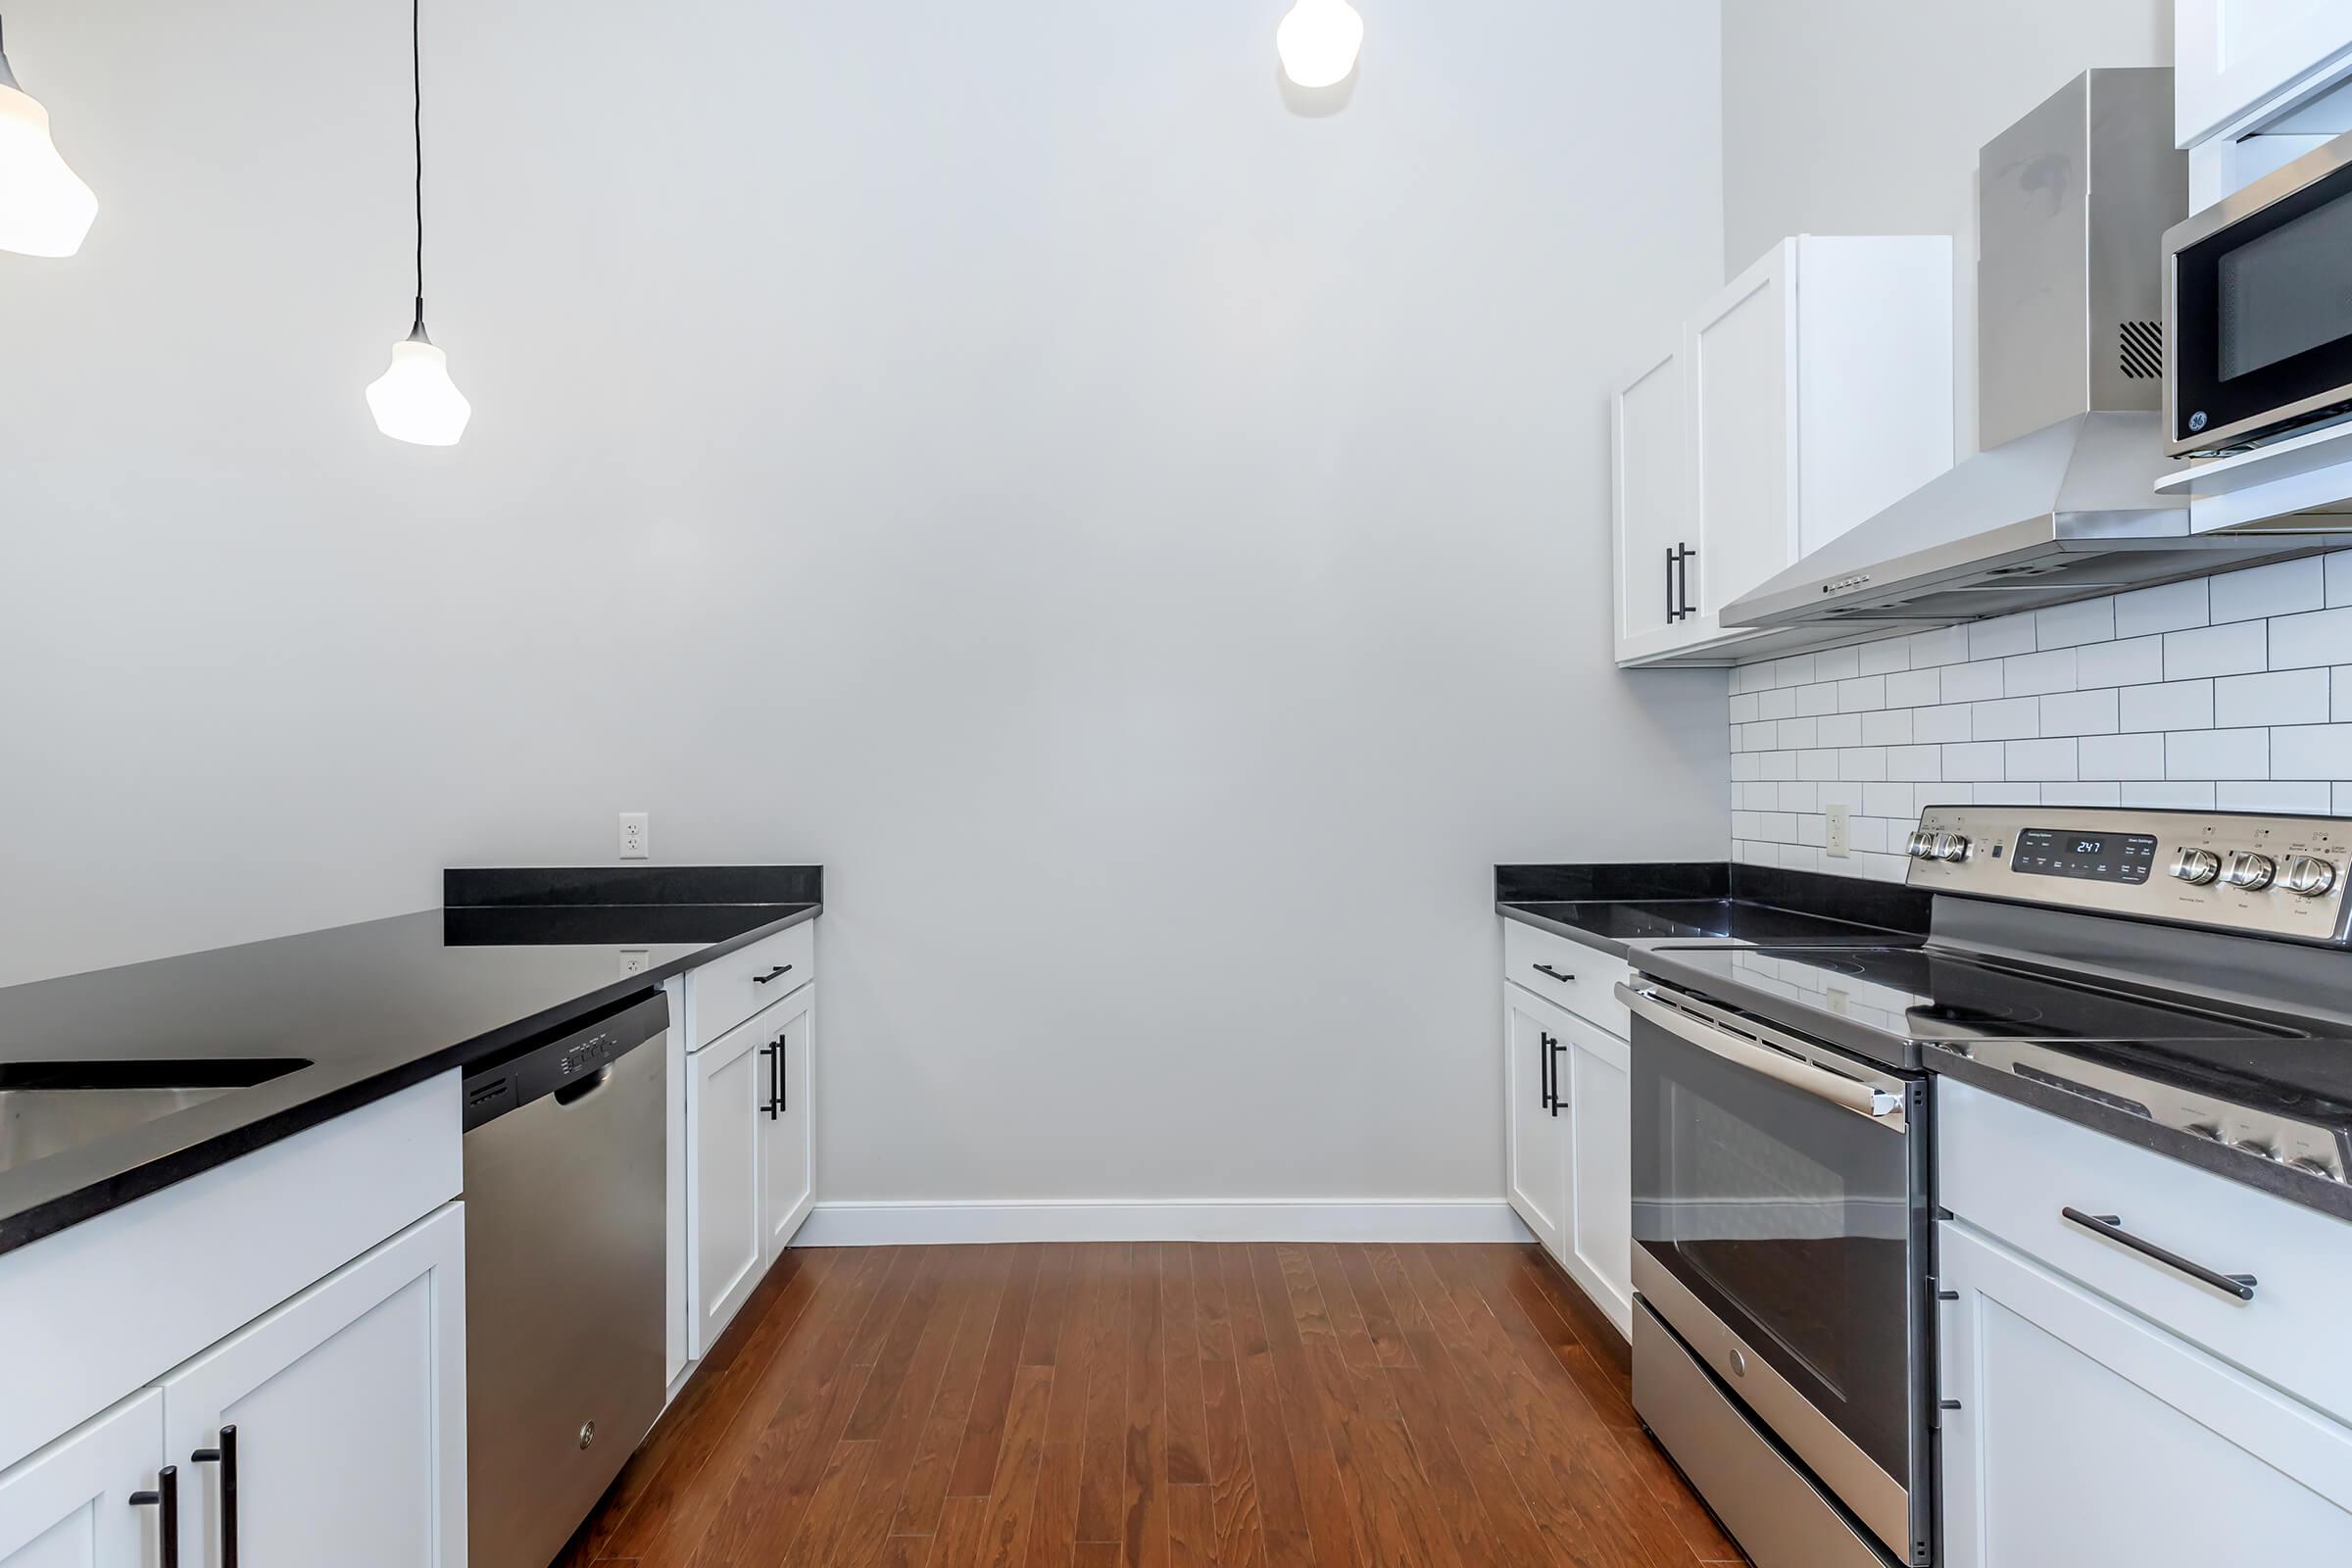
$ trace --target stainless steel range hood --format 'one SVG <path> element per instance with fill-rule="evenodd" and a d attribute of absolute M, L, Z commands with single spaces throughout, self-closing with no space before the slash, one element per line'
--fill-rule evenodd
<path fill-rule="evenodd" d="M 1989 617 L 2352 545 L 2352 533 L 2298 531 L 2277 535 L 2191 534 L 2186 501 L 2152 488 L 2175 465 L 2165 457 L 2161 428 L 2161 249 L 2164 230 L 2186 213 L 2186 159 L 2172 147 L 2172 72 L 2160 68 L 2087 72 L 1982 150 L 1978 168 L 1980 435 L 1986 448 L 1723 609 L 1722 624 L 1789 629 L 1740 646 L 1742 658 L 1781 644 L 1820 643 L 1827 630 L 1849 626 L 1856 637 L 1894 623 L 1934 625 Z"/>

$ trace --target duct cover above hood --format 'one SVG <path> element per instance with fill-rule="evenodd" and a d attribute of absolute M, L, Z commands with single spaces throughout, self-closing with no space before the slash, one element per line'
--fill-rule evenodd
<path fill-rule="evenodd" d="M 1934 625 L 1987 617 L 2351 545 L 2352 535 L 2304 531 L 2280 535 L 2191 535 L 2185 499 L 2156 494 L 2154 483 L 2176 466 L 2163 455 L 2160 374 L 2151 373 L 2149 345 L 2161 319 L 2160 262 L 2163 231 L 2186 212 L 2186 159 L 2172 148 L 2172 72 L 2141 69 L 2085 73 L 1984 149 L 1979 160 L 1979 428 L 1992 444 L 1724 608 L 1723 625 L 1791 628 L 1788 644 L 1817 643 L 1840 625 L 1888 622 Z M 1780 644 L 1781 638 L 1741 644 L 1742 658 Z"/>

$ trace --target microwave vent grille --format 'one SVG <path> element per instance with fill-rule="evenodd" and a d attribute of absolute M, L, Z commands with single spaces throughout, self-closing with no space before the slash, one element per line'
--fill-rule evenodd
<path fill-rule="evenodd" d="M 2160 379 L 2163 373 L 2164 354 L 2162 322 L 2149 320 L 2123 321 L 2120 331 L 2120 367 L 2125 377 L 2135 379 Z"/>

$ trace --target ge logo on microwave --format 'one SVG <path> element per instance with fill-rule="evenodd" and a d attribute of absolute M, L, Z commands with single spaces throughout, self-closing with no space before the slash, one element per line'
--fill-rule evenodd
<path fill-rule="evenodd" d="M 2192 432 L 2202 431 L 2208 423 L 2208 415 L 2201 410 L 2190 414 L 2187 423 L 2188 429 Z"/>

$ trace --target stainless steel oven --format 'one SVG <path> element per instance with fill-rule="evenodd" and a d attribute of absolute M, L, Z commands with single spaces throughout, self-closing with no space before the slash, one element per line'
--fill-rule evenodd
<path fill-rule="evenodd" d="M 1762 1568 L 1924 1564 L 1932 1560 L 1926 1287 L 1931 1227 L 1926 1079 L 1780 1028 L 1746 1012 L 1646 977 L 1618 991 L 1632 1012 L 1635 1400 L 1643 1418 Z"/>
<path fill-rule="evenodd" d="M 2170 454 L 2180 458 L 2233 450 L 2352 415 L 2352 133 L 2315 150 L 2174 226 L 2165 238 L 2166 430 Z"/>

